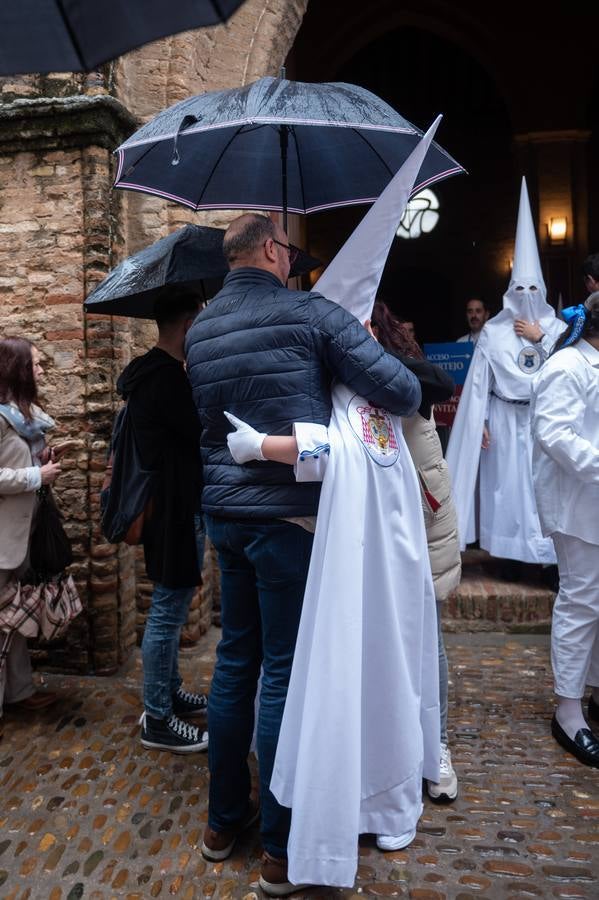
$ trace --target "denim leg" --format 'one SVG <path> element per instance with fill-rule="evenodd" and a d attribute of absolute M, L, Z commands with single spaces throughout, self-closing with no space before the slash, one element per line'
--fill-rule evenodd
<path fill-rule="evenodd" d="M 441 742 L 447 744 L 448 739 L 447 730 L 448 706 L 448 664 L 443 635 L 441 618 L 442 610 L 442 602 L 437 602 L 438 653 L 439 667 L 439 688 L 440 710 Z"/>
<path fill-rule="evenodd" d="M 200 574 L 201 574 L 203 567 L 205 552 L 205 529 L 204 520 L 201 514 L 196 514 L 194 517 L 194 522 L 198 559 Z"/>
<path fill-rule="evenodd" d="M 144 706 L 147 713 L 155 718 L 168 718 L 172 713 L 172 696 L 182 682 L 178 673 L 178 659 L 180 630 L 186 620 L 189 606 L 195 589 L 194 587 L 174 589 L 155 584 L 142 642 L 142 654 L 144 678 Z"/>
<path fill-rule="evenodd" d="M 204 522 L 201 515 L 197 514 L 194 517 L 194 525 L 200 575 L 202 571 L 205 551 L 205 537 Z M 170 684 L 171 682 L 171 695 L 175 694 L 181 685 L 183 680 L 179 671 L 179 654 L 175 653 L 173 657 Z M 191 591 L 190 599 L 188 603 L 188 613 L 189 611 L 189 606 L 198 588 L 194 587 Z M 183 625 L 187 620 L 187 612 L 185 622 L 178 628 L 177 641 L 178 645 Z"/>
<path fill-rule="evenodd" d="M 262 814 L 261 836 L 264 849 L 277 858 L 286 857 L 291 814 L 289 809 L 278 804 L 270 790 L 270 784 L 297 637 L 313 540 L 313 535 L 297 525 L 283 522 L 272 526 L 268 533 L 256 536 L 247 549 L 247 555 L 255 567 L 262 628 L 263 658 L 263 674 L 258 717 L 257 742 L 259 765 Z"/>
<path fill-rule="evenodd" d="M 207 532 L 218 554 L 221 577 L 221 609 L 222 637 L 216 652 L 216 663 L 209 696 L 208 711 L 210 784 L 209 789 L 209 826 L 219 832 L 237 825 L 246 813 L 251 784 L 247 760 L 254 728 L 254 704 L 262 656 L 260 621 L 255 572 L 243 553 L 242 527 L 226 520 L 207 517 Z"/>

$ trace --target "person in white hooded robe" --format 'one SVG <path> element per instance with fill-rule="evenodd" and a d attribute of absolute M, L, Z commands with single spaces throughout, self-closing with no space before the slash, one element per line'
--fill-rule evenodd
<path fill-rule="evenodd" d="M 550 564 L 556 562 L 552 542 L 542 534 L 532 484 L 532 439 L 530 429 L 530 395 L 532 376 L 539 370 L 565 326 L 556 317 L 554 309 L 548 304 L 525 179 L 522 181 L 512 274 L 501 312 L 487 322 L 477 343 L 463 390 L 448 445 L 446 457 L 452 478 L 462 550 L 478 536 L 480 547 L 496 557 L 530 563 Z M 475 490 L 480 463 L 480 491 Z M 474 508 L 478 496 L 479 509 Z"/>
<path fill-rule="evenodd" d="M 231 418 L 238 431 L 228 435 L 229 448 L 238 462 L 269 457 L 295 463 L 298 480 L 323 480 L 314 544 L 288 694 L 270 787 L 280 803 L 292 808 L 288 855 L 288 878 L 292 884 L 353 885 L 357 868 L 357 841 L 360 833 L 376 833 L 379 848 L 393 850 L 407 846 L 413 839 L 422 808 L 422 777 L 438 782 L 440 757 L 439 694 L 435 601 L 417 475 L 402 433 L 401 419 L 364 401 L 348 386 L 338 383 L 333 388 L 333 411 L 329 427 L 297 422 L 294 441 L 259 434 L 244 422 Z M 329 266 L 316 286 L 363 321 L 369 320 L 380 278 L 399 221 L 436 126 L 436 122 Z"/>

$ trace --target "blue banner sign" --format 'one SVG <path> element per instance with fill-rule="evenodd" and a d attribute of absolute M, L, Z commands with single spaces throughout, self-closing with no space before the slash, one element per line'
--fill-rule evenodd
<path fill-rule="evenodd" d="M 464 342 L 430 343 L 424 344 L 424 353 L 428 360 L 445 370 L 453 379 L 458 386 L 463 386 L 474 351 L 474 344 L 469 341 Z"/>

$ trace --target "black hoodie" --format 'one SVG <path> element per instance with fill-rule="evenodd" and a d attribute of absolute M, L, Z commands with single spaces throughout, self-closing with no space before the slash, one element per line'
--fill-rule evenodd
<path fill-rule="evenodd" d="M 125 368 L 117 382 L 117 391 L 129 404 L 129 411 L 144 468 L 155 471 L 152 516 L 144 526 L 143 541 L 147 575 L 153 582 L 173 589 L 196 586 L 200 580 L 194 518 L 195 513 L 199 512 L 201 491 L 200 426 L 187 377 L 182 363 L 163 350 L 155 347 L 144 355 L 135 359 Z"/>

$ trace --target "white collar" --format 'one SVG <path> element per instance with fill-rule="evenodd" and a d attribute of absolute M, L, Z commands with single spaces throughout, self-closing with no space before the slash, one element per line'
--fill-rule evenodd
<path fill-rule="evenodd" d="M 599 367 L 599 350 L 582 338 L 576 346 L 590 365 L 594 367 Z"/>

